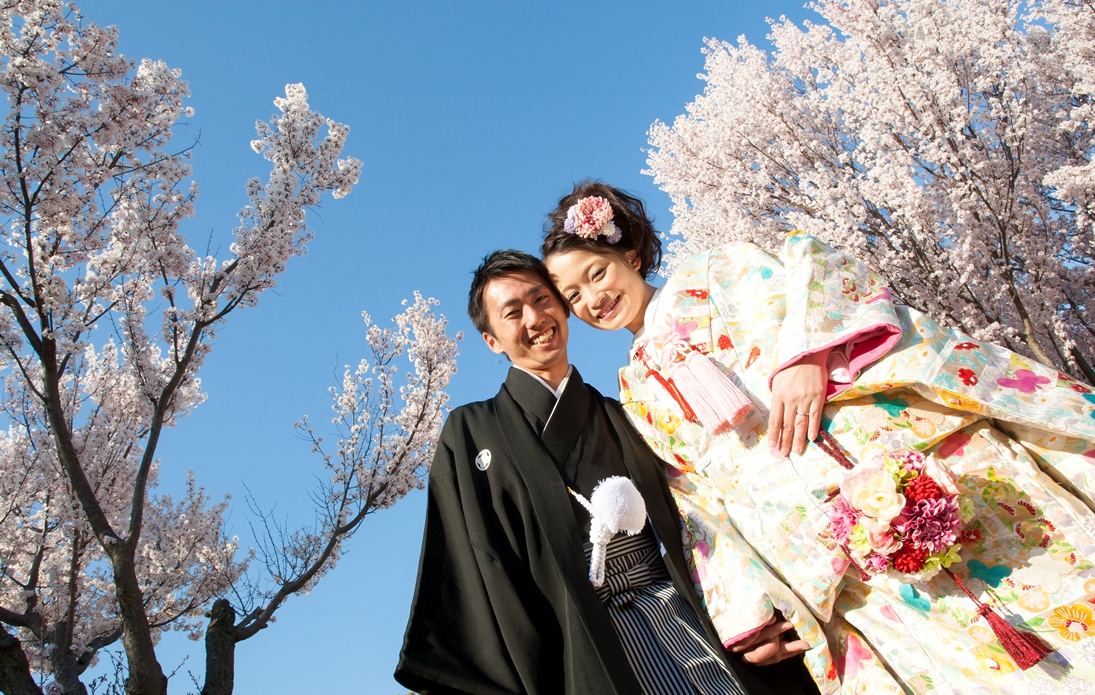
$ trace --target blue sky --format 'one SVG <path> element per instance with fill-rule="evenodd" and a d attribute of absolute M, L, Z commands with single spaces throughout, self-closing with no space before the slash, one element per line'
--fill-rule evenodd
<path fill-rule="evenodd" d="M 197 140 L 193 164 L 200 191 L 197 216 L 184 225 L 193 245 L 226 251 L 248 176 L 265 176 L 264 160 L 249 149 L 255 119 L 268 119 L 287 82 L 304 82 L 313 108 L 352 127 L 345 152 L 364 161 L 363 179 L 348 198 L 325 202 L 309 217 L 316 239 L 256 308 L 235 314 L 221 332 L 201 375 L 209 399 L 161 440 L 161 489 L 179 490 L 189 469 L 214 497 L 233 494 L 232 530 L 248 541 L 244 484 L 260 503 L 295 525 L 312 520 L 309 492 L 323 468 L 291 426 L 306 413 L 322 433 L 330 402 L 326 389 L 365 354 L 362 310 L 384 323 L 416 289 L 439 299 L 452 329 L 466 332 L 450 393 L 454 404 L 492 397 L 506 373 L 506 361 L 486 350 L 464 313 L 469 273 L 486 253 L 505 246 L 536 252 L 543 217 L 578 178 L 597 177 L 643 196 L 662 230 L 670 228 L 669 200 L 644 174 L 646 131 L 655 119 L 671 121 L 701 89 L 703 37 L 734 41 L 740 35 L 767 47 L 765 17 L 807 18 L 802 0 L 629 2 L 499 0 L 351 2 L 96 0 L 81 5 L 90 20 L 120 28 L 120 50 L 131 58 L 162 59 L 189 80 L 195 116 L 177 131 L 180 146 Z M 294 597 L 279 611 L 276 623 L 237 649 L 236 693 L 405 693 L 392 678 L 416 576 L 425 498 L 416 492 L 392 509 L 369 517 L 339 564 L 308 596 Z M 573 325 L 570 355 L 588 382 L 615 396 L 615 369 L 624 361 L 628 338 Z M 204 646 L 172 633 L 161 642 L 161 663 L 173 677 L 172 692 L 187 692 L 189 670 L 201 677 Z"/>

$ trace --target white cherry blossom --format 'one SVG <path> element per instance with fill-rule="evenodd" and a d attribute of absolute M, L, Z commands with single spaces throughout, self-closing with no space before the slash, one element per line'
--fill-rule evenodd
<path fill-rule="evenodd" d="M 311 110 L 303 85 L 288 85 L 270 122 L 260 122 L 252 146 L 271 166 L 266 180 L 249 180 L 227 257 L 202 256 L 189 246 L 180 224 L 193 214 L 198 188 L 190 179 L 189 148 L 172 141 L 175 124 L 191 115 L 180 71 L 157 61 L 130 61 L 117 52 L 118 31 L 87 21 L 71 3 L 54 0 L 21 0 L 0 5 L 0 93 L 6 101 L 0 128 L 0 550 L 0 636 L 5 654 L 26 659 L 21 682 L 0 682 L 4 691 L 37 692 L 87 693 L 80 676 L 101 650 L 117 641 L 125 649 L 126 692 L 166 693 L 166 679 L 154 652 L 161 632 L 232 629 L 236 642 L 266 626 L 286 597 L 308 589 L 336 564 L 341 547 L 368 512 L 388 507 L 421 483 L 439 431 L 457 351 L 431 301 L 417 296 L 389 330 L 369 324 L 370 361 L 348 374 L 335 396 L 339 451 L 326 459 L 331 481 L 323 490 L 325 522 L 313 531 L 289 533 L 278 546 L 261 546 L 259 554 L 274 573 L 271 591 L 250 591 L 260 580 L 247 571 L 251 556 L 223 531 L 228 499 L 214 501 L 191 475 L 179 499 L 157 491 L 159 437 L 204 400 L 198 373 L 220 326 L 236 310 L 254 307 L 294 256 L 303 254 L 311 237 L 305 210 L 327 194 L 344 197 L 359 179 L 362 162 L 341 155 L 349 128 Z M 233 596 L 252 601 L 238 624 L 218 622 Z M 402 355 L 410 361 L 408 381 L 397 385 L 395 363 Z"/>
<path fill-rule="evenodd" d="M 745 239 L 775 250 L 789 229 L 800 228 L 848 251 L 886 275 L 899 299 L 981 339 L 998 341 L 1057 368 L 1095 382 L 1095 246 L 1095 172 L 1092 125 L 1095 114 L 1095 13 L 1090 2 L 1067 0 L 822 0 L 813 5 L 824 21 L 797 26 L 784 18 L 771 24 L 772 55 L 746 42 L 706 41 L 705 89 L 672 124 L 656 122 L 650 132 L 649 172 L 672 199 L 674 216 L 670 262 L 733 239 Z"/>

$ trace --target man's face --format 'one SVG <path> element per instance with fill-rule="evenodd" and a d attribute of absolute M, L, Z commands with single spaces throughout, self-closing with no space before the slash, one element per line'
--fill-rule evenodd
<path fill-rule="evenodd" d="M 519 271 L 490 281 L 484 289 L 483 297 L 491 332 L 482 335 L 489 348 L 496 353 L 507 355 L 513 364 L 536 374 L 550 383 L 558 383 L 565 375 L 568 365 L 566 349 L 568 335 L 566 310 L 550 287 L 533 272 Z"/>

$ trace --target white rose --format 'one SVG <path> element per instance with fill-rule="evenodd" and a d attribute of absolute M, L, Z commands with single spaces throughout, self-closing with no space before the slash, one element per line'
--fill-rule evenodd
<path fill-rule="evenodd" d="M 863 514 L 877 520 L 884 529 L 888 529 L 889 524 L 904 508 L 906 501 L 904 495 L 898 493 L 893 476 L 885 471 L 873 466 L 860 466 L 847 474 L 841 487 L 841 494 L 857 509 Z"/>

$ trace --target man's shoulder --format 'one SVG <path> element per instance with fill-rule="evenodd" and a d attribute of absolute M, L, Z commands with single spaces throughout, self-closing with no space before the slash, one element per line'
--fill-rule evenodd
<path fill-rule="evenodd" d="M 596 402 L 602 403 L 606 408 L 617 409 L 622 409 L 620 402 L 615 398 L 603 395 L 602 393 L 589 383 L 584 383 L 585 386 L 589 392 L 592 399 Z"/>
<path fill-rule="evenodd" d="M 472 402 L 458 406 L 449 413 L 447 420 L 448 426 L 460 426 L 479 423 L 495 416 L 496 410 L 496 397 L 483 400 Z"/>
<path fill-rule="evenodd" d="M 492 440 L 502 433 L 502 428 L 499 422 L 497 397 L 459 405 L 448 414 L 441 437 L 452 449 L 460 449 L 474 445 L 484 439 Z"/>

